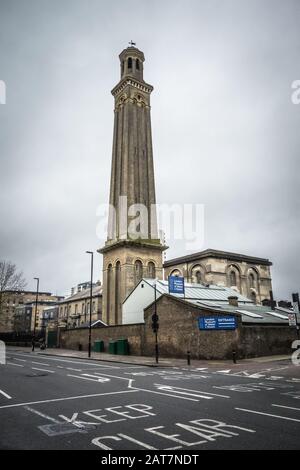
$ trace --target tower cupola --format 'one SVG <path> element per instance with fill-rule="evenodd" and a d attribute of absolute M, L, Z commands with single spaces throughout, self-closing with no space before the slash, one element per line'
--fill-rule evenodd
<path fill-rule="evenodd" d="M 143 52 L 135 47 L 130 46 L 122 51 L 119 56 L 120 60 L 121 74 L 121 80 L 125 77 L 130 76 L 135 78 L 140 81 L 143 81 L 143 63 L 145 59 Z"/>

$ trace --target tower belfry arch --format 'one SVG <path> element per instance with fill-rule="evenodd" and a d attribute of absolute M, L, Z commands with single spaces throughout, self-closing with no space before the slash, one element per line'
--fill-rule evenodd
<path fill-rule="evenodd" d="M 107 240 L 104 247 L 98 251 L 103 254 L 103 320 L 108 324 L 121 324 L 121 304 L 135 286 L 139 277 L 146 277 L 149 270 L 149 262 L 153 264 L 153 269 L 157 278 L 162 278 L 162 252 L 167 248 L 160 241 L 158 235 L 152 141 L 150 106 L 150 96 L 154 88 L 143 80 L 145 58 L 143 52 L 136 48 L 131 40 L 130 46 L 123 50 L 119 56 L 120 62 L 120 82 L 111 90 L 114 97 L 114 124 L 110 190 L 110 208 Z M 135 228 L 133 235 L 131 227 Z"/>

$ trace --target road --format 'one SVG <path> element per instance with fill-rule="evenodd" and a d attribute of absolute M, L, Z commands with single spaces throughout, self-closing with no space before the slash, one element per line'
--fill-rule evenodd
<path fill-rule="evenodd" d="M 295 366 L 288 360 L 265 363 L 256 362 L 233 365 L 227 369 L 215 363 L 207 367 L 156 368 L 143 366 L 38 355 L 34 353 L 9 350 L 6 365 L 0 365 L 0 449 L 55 449 L 154 450 L 249 449 L 300 449 L 300 366 Z"/>

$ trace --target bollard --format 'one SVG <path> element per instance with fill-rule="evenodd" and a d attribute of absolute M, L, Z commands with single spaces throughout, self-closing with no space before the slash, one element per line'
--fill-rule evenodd
<path fill-rule="evenodd" d="M 236 356 L 236 352 L 234 349 L 232 352 L 233 363 L 236 364 L 237 363 Z"/>
<path fill-rule="evenodd" d="M 187 364 L 190 365 L 191 363 L 191 355 L 190 351 L 187 351 Z"/>

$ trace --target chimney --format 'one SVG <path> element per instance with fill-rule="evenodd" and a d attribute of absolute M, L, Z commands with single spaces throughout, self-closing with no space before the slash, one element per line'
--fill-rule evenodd
<path fill-rule="evenodd" d="M 233 306 L 238 307 L 238 296 L 237 296 L 231 295 L 233 296 L 229 296 L 228 299 L 229 305 Z"/>

